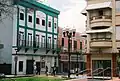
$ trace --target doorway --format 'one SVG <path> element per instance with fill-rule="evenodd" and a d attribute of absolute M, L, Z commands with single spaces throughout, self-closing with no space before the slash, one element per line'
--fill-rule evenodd
<path fill-rule="evenodd" d="M 33 74 L 33 70 L 34 66 L 33 68 L 34 60 L 26 60 L 26 74 Z"/>

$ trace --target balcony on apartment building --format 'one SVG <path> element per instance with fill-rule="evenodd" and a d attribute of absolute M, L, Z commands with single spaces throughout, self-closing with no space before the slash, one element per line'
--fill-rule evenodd
<path fill-rule="evenodd" d="M 99 47 L 97 48 L 101 47 L 106 48 L 111 48 L 112 46 L 112 42 L 111 38 L 92 38 L 90 42 L 90 47 L 96 48 Z"/>
<path fill-rule="evenodd" d="M 98 27 L 110 27 L 112 23 L 112 19 L 110 15 L 105 15 L 103 16 L 95 16 L 91 18 L 90 19 L 90 26 L 91 28 Z"/>

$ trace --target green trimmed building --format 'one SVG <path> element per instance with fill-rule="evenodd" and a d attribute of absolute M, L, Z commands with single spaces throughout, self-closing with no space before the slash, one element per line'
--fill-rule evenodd
<path fill-rule="evenodd" d="M 55 66 L 58 67 L 58 60 L 57 47 L 58 31 L 57 33 L 58 27 L 58 16 L 60 13 L 59 11 L 43 4 L 38 2 L 34 0 L 17 0 L 19 1 L 15 3 L 15 5 L 17 9 L 17 13 L 15 15 L 14 13 L 13 24 L 13 39 L 12 56 L 12 74 L 15 74 L 15 66 L 16 68 L 15 62 L 17 59 L 17 74 L 33 74 L 34 65 L 41 68 L 41 73 L 45 73 L 45 69 L 46 65 L 48 68 L 48 72 L 51 72 L 51 67 Z"/>

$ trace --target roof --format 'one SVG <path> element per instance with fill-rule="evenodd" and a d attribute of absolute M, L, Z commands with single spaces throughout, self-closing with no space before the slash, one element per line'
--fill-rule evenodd
<path fill-rule="evenodd" d="M 91 10 L 103 8 L 112 8 L 112 4 L 111 3 L 113 2 L 105 2 L 103 3 L 91 4 L 87 6 L 86 10 Z"/>
<path fill-rule="evenodd" d="M 86 31 L 87 34 L 94 33 L 100 33 L 107 32 L 112 33 L 112 27 L 110 28 L 98 30 L 90 30 Z"/>
<path fill-rule="evenodd" d="M 61 12 L 57 10 L 44 4 L 38 2 L 33 0 L 21 0 L 21 2 L 26 2 L 35 6 L 39 8 L 44 9 L 51 12 L 56 14 L 59 15 L 60 13 Z M 18 4 L 20 3 L 19 1 Z"/>
<path fill-rule="evenodd" d="M 88 14 L 87 13 L 86 9 L 87 8 L 83 9 L 81 13 L 84 15 Z"/>

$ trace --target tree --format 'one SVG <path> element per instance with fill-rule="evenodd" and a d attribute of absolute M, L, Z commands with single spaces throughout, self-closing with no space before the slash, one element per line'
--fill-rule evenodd
<path fill-rule="evenodd" d="M 14 14 L 16 10 L 14 9 L 16 9 L 14 5 L 13 6 L 14 0 L 0 0 L 0 22 L 4 19 L 9 18 L 13 18 L 13 14 Z"/>

